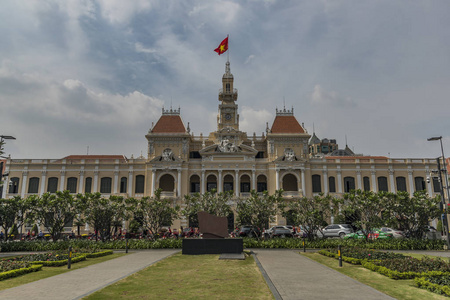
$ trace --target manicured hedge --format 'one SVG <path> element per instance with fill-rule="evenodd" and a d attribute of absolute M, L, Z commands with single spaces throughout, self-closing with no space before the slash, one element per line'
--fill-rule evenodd
<path fill-rule="evenodd" d="M 86 256 L 88 258 L 95 258 L 113 254 L 113 250 L 107 250 L 103 251 L 94 253 L 87 253 Z"/>
<path fill-rule="evenodd" d="M 252 238 L 244 238 L 244 248 L 274 248 L 297 249 L 303 248 L 304 241 L 306 248 L 322 249 L 335 248 L 339 245 L 346 247 L 356 247 L 372 249 L 397 250 L 442 250 L 445 242 L 441 240 L 421 240 L 405 239 L 377 240 L 373 241 L 357 240 L 328 239 L 304 240 L 295 238 L 260 240 Z M 27 251 L 37 251 L 66 250 L 71 246 L 75 248 L 88 248 L 94 245 L 101 249 L 125 249 L 126 245 L 126 241 L 122 240 L 99 242 L 86 240 L 54 241 L 24 241 L 4 242 L 0 243 L 0 252 Z M 178 249 L 182 248 L 182 239 L 162 239 L 154 241 L 150 240 L 138 240 L 130 239 L 128 245 L 128 249 L 156 249 L 165 248 Z"/>
<path fill-rule="evenodd" d="M 32 266 L 25 268 L 17 269 L 0 273 L 0 281 L 3 280 L 10 278 L 16 277 L 21 275 L 33 272 L 39 271 L 42 269 L 43 265 L 41 264 L 33 264 Z"/>
<path fill-rule="evenodd" d="M 350 263 L 356 265 L 361 265 L 362 259 L 355 258 L 344 256 L 342 256 L 342 260 L 345 262 Z M 320 250 L 318 253 L 322 255 L 334 258 L 339 259 L 339 255 L 325 250 Z"/>
<path fill-rule="evenodd" d="M 436 277 L 418 277 L 414 278 L 415 283 L 417 287 L 424 289 L 426 289 L 430 291 L 438 294 L 442 294 L 448 296 L 450 296 L 450 287 L 448 283 L 449 276 L 438 276 Z M 446 279 L 447 283 L 445 284 L 439 284 L 431 281 L 443 282 L 442 281 L 442 279 Z M 434 279 L 439 279 L 437 280 Z"/>
<path fill-rule="evenodd" d="M 362 261 L 362 266 L 368 269 L 379 273 L 393 279 L 412 279 L 417 277 L 430 276 L 435 276 L 450 275 L 450 272 L 433 271 L 425 272 L 401 272 L 389 269 L 385 267 L 376 265 L 375 263 L 367 261 Z"/>
<path fill-rule="evenodd" d="M 30 262 L 33 264 L 39 264 L 48 267 L 57 267 L 65 265 L 69 264 L 68 263 L 68 259 L 64 259 L 66 260 L 50 261 L 34 261 Z M 72 258 L 71 261 L 71 263 L 75 263 L 86 260 L 86 255 L 83 254 Z"/>

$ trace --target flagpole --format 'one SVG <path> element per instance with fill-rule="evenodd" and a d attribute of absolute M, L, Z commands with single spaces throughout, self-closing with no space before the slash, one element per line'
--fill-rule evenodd
<path fill-rule="evenodd" d="M 230 47 L 229 40 L 229 36 L 227 33 L 228 45 L 227 58 L 227 62 L 229 62 L 229 57 Z"/>

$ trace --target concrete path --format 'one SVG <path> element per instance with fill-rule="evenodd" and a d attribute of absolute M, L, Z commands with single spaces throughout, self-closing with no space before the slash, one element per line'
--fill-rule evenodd
<path fill-rule="evenodd" d="M 394 299 L 368 286 L 354 280 L 349 277 L 305 257 L 292 250 L 278 250 L 252 249 L 270 279 L 283 300 L 296 299 L 342 299 L 355 300 L 364 299 L 371 300 Z"/>
<path fill-rule="evenodd" d="M 56 299 L 60 300 L 67 299 L 79 299 L 92 293 L 153 264 L 158 261 L 181 250 L 178 249 L 154 249 L 156 250 L 137 251 L 125 256 L 72 271 L 62 274 L 47 278 L 6 290 L 0 291 L 0 299 L 22 299 L 26 300 L 51 299 Z"/>

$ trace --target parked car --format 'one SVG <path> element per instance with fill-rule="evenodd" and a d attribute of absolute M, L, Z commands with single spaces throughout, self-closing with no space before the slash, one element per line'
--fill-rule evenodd
<path fill-rule="evenodd" d="M 271 238 L 280 238 L 293 237 L 293 233 L 288 228 L 284 227 L 279 227 L 281 228 L 275 228 L 270 235 Z"/>
<path fill-rule="evenodd" d="M 322 232 L 317 232 L 317 236 L 326 238 L 329 237 L 338 237 L 342 238 L 347 234 L 354 232 L 353 228 L 348 224 L 331 224 L 333 225 L 329 225 L 322 229 Z"/>
<path fill-rule="evenodd" d="M 251 225 L 244 225 L 240 228 L 239 235 L 241 237 L 257 237 L 261 235 L 260 229 L 258 227 Z"/>
<path fill-rule="evenodd" d="M 282 228 L 290 230 L 285 226 L 281 225 L 277 225 L 265 230 L 264 232 L 264 236 L 266 237 L 270 237 L 274 230 L 278 228 Z"/>
<path fill-rule="evenodd" d="M 383 227 L 379 229 L 385 233 L 389 233 L 392 234 L 393 238 L 404 238 L 405 236 L 404 232 L 400 230 L 396 230 L 388 227 Z"/>

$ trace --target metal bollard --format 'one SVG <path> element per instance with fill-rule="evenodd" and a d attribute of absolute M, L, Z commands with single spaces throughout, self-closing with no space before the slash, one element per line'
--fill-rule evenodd
<path fill-rule="evenodd" d="M 339 260 L 338 258 L 339 262 L 339 267 L 342 267 L 342 258 L 341 245 L 338 245 L 338 252 Z"/>
<path fill-rule="evenodd" d="M 72 251 L 72 246 L 69 246 L 69 250 L 68 261 L 68 269 L 71 269 L 71 265 Z"/>
<path fill-rule="evenodd" d="M 305 244 L 305 240 L 303 238 L 303 252 L 306 252 Z"/>
<path fill-rule="evenodd" d="M 126 239 L 126 253 L 128 253 L 128 236 Z"/>

